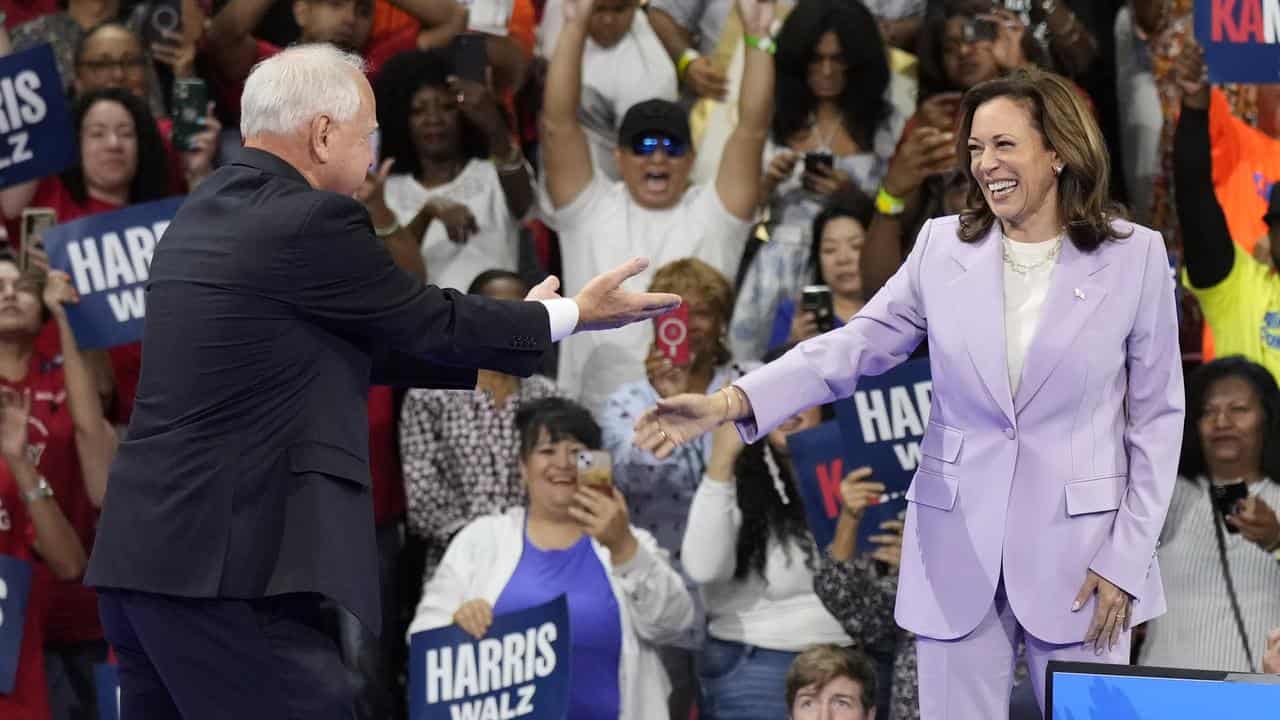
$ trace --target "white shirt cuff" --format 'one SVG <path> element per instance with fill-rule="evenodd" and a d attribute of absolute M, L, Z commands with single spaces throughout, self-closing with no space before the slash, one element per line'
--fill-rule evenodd
<path fill-rule="evenodd" d="M 573 334 L 579 321 L 579 307 L 573 299 L 567 298 L 558 298 L 549 300 L 538 300 L 546 307 L 549 317 L 551 342 L 558 342 Z"/>

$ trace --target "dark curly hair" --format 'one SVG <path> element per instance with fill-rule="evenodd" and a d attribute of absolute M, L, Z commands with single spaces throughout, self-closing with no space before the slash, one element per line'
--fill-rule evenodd
<path fill-rule="evenodd" d="M 791 560 L 786 540 L 794 540 L 803 548 L 805 567 L 816 572 L 816 549 L 805 515 L 803 501 L 796 487 L 796 479 L 788 456 L 770 447 L 766 437 L 745 447 L 733 465 L 737 491 L 737 503 L 742 515 L 742 522 L 736 541 L 736 561 L 734 575 L 735 580 L 746 580 L 753 571 L 764 580 L 768 543 L 772 540 L 781 543 Z M 770 454 L 775 462 L 789 502 L 784 504 L 779 495 L 765 457 L 766 452 Z M 794 343 L 770 351 L 763 359 L 766 364 L 780 357 L 794 347 Z M 829 405 L 822 408 L 824 421 L 834 416 Z"/>
<path fill-rule="evenodd" d="M 876 129 L 889 117 L 891 108 L 884 96 L 890 79 L 886 50 L 874 17 L 864 5 L 856 0 L 806 0 L 795 7 L 787 17 L 776 39 L 776 59 L 777 75 L 772 134 L 775 143 L 785 145 L 797 132 L 807 129 L 818 102 L 808 85 L 808 70 L 821 36 L 830 30 L 837 35 L 846 64 L 846 84 L 840 100 L 845 128 L 863 148 L 870 148 Z"/>
<path fill-rule="evenodd" d="M 380 160 L 389 157 L 396 159 L 392 171 L 417 176 L 421 171 L 418 152 L 413 143 L 409 126 L 410 111 L 414 95 L 424 87 L 434 87 L 447 90 L 446 78 L 456 73 L 449 55 L 437 50 L 413 50 L 397 54 L 384 64 L 378 76 L 376 91 L 377 115 L 381 134 L 380 145 Z M 484 132 L 460 113 L 459 124 L 462 155 L 468 158 L 485 158 L 490 155 L 489 142 Z"/>
<path fill-rule="evenodd" d="M 527 458 L 537 444 L 545 428 L 550 441 L 573 440 L 580 442 L 589 449 L 600 449 L 602 444 L 602 430 L 586 408 L 568 399 L 557 397 L 550 397 L 524 404 L 517 411 L 515 421 L 520 437 L 519 457 Z"/>
<path fill-rule="evenodd" d="M 992 9 L 992 3 L 974 2 L 970 0 L 951 0 L 937 4 L 930 3 L 923 26 L 917 36 L 916 53 L 918 60 L 918 96 L 921 101 L 940 92 L 966 90 L 955 85 L 947 75 L 943 58 L 945 50 L 945 33 L 947 21 L 955 17 L 971 18 Z M 1022 36 L 1022 54 L 1030 63 L 1043 68 L 1052 68 L 1052 60 L 1031 31 Z"/>
<path fill-rule="evenodd" d="M 1264 413 L 1262 460 L 1262 473 L 1280 483 L 1280 388 L 1276 380 L 1266 368 L 1241 356 L 1230 356 L 1217 359 L 1200 367 L 1188 377 L 1187 398 L 1183 443 L 1178 473 L 1189 480 L 1207 474 L 1208 467 L 1204 454 L 1199 424 L 1205 413 L 1204 402 L 1209 391 L 1218 381 L 1229 378 L 1240 378 L 1249 384 L 1258 398 Z"/>
<path fill-rule="evenodd" d="M 80 151 L 80 135 L 86 115 L 95 104 L 101 101 L 115 102 L 123 106 L 134 121 L 137 146 L 137 158 L 135 174 L 130 186 L 128 200 L 131 205 L 160 199 L 169 195 L 169 167 L 164 143 L 150 111 L 145 102 L 126 90 L 119 88 L 105 88 L 90 91 L 76 98 L 72 112 L 72 120 L 77 148 L 77 158 L 81 158 Z M 61 180 L 68 192 L 78 204 L 85 204 L 89 197 L 81 160 L 61 172 Z"/>

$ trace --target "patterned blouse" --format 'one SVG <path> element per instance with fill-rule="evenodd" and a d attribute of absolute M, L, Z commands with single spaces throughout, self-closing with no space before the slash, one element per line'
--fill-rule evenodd
<path fill-rule="evenodd" d="M 452 536 L 466 524 L 483 515 L 494 514 L 525 502 L 525 491 L 519 475 L 518 462 L 519 439 L 514 417 L 523 404 L 559 394 L 553 381 L 540 375 L 521 380 L 518 389 L 498 408 L 488 391 L 429 390 L 417 389 L 408 392 L 401 411 L 400 443 L 407 502 L 408 530 L 427 541 L 424 581 L 429 579 L 440 562 Z"/>
<path fill-rule="evenodd" d="M 882 574 L 870 558 L 858 557 L 846 562 L 835 561 L 826 553 L 822 553 L 814 581 L 814 590 L 827 609 L 842 625 L 846 633 L 861 647 L 878 650 L 893 649 L 895 653 L 889 720 L 920 720 L 919 712 L 916 647 L 911 634 L 897 627 L 894 617 L 894 609 L 898 576 Z"/>

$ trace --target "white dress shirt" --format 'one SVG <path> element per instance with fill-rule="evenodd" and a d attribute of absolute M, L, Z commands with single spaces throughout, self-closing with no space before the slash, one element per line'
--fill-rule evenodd
<path fill-rule="evenodd" d="M 1011 393 L 1016 394 L 1020 383 L 1024 361 L 1040 320 L 1062 238 L 1036 243 L 1017 242 L 1001 237 L 1008 258 L 1023 266 L 1035 266 L 1023 273 L 1013 269 L 1007 258 L 1004 264 L 1004 306 L 1007 361 Z"/>

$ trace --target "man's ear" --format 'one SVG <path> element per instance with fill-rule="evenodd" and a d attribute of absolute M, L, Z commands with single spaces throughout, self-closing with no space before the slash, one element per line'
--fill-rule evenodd
<path fill-rule="evenodd" d="M 329 162 L 333 152 L 334 134 L 336 126 L 331 117 L 325 114 L 319 114 L 312 119 L 309 125 L 309 144 L 311 152 L 318 162 L 323 164 Z"/>

